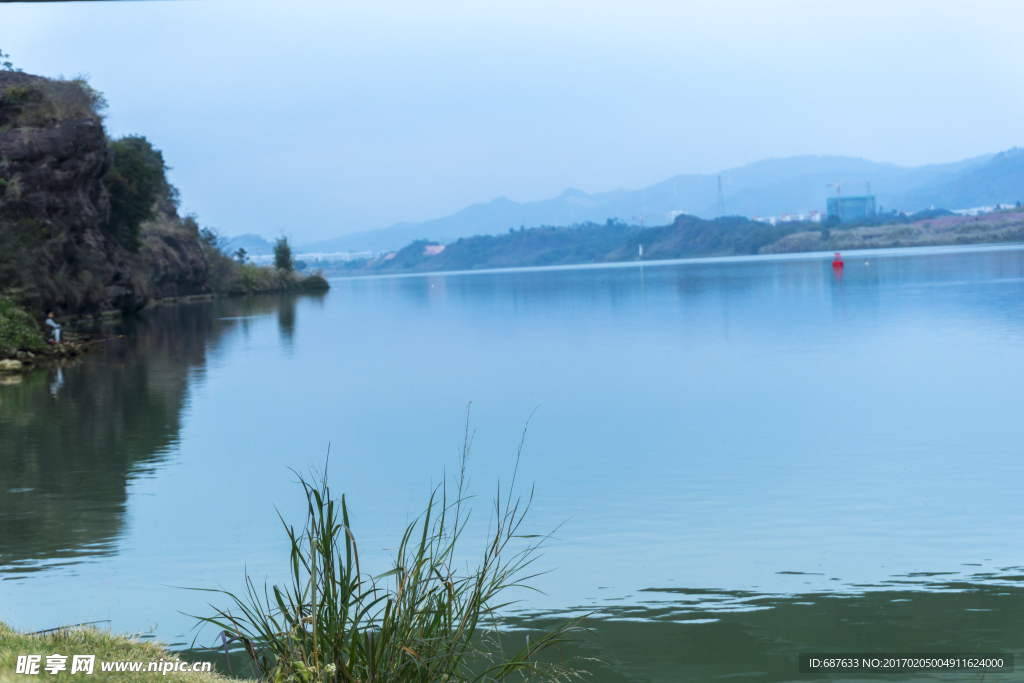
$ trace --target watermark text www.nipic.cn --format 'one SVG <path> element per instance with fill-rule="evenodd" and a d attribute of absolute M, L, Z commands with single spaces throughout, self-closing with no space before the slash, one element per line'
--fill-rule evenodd
<path fill-rule="evenodd" d="M 70 655 L 53 654 L 51 655 L 18 655 L 15 674 L 36 675 L 43 673 L 55 675 L 61 672 L 92 674 L 96 669 L 96 655 Z M 210 672 L 212 667 L 210 662 L 200 662 L 192 663 L 175 660 L 143 661 L 99 661 L 99 672 L 147 672 L 165 675 L 170 672 Z"/>

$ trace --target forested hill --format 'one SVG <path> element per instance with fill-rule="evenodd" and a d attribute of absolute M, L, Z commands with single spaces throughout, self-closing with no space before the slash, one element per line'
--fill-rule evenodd
<path fill-rule="evenodd" d="M 402 249 L 371 259 L 332 265 L 347 274 L 449 271 L 567 265 L 608 262 L 669 260 L 683 258 L 922 246 L 958 245 L 1024 241 L 1024 208 L 1013 207 L 979 216 L 957 215 L 945 210 L 931 210 L 910 216 L 891 214 L 860 224 L 790 222 L 773 225 L 736 216 L 707 220 L 687 215 L 679 216 L 672 224 L 644 229 L 610 220 L 603 224 L 588 224 L 566 228 L 547 227 L 513 230 L 501 235 L 483 235 L 459 239 L 447 245 L 425 239 L 417 240 Z M 318 262 L 315 267 L 332 267 Z"/>
<path fill-rule="evenodd" d="M 546 266 L 638 260 L 641 246 L 643 260 L 680 258 L 694 256 L 756 254 L 761 248 L 774 243 L 786 235 L 808 229 L 808 224 L 794 222 L 776 226 L 755 222 L 743 217 L 727 217 L 710 220 L 685 215 L 678 217 L 672 225 L 645 229 L 615 221 L 564 228 L 547 227 L 513 230 L 501 235 L 484 235 L 459 239 L 445 246 L 426 240 L 418 240 L 400 250 L 374 260 L 349 264 L 349 270 L 380 272 L 409 271 L 413 272 L 464 270 L 513 267 Z"/>

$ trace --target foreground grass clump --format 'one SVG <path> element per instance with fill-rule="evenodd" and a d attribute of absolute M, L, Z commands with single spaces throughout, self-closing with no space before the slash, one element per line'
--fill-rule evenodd
<path fill-rule="evenodd" d="M 170 671 L 165 675 L 144 670 L 139 672 L 103 672 L 99 663 L 125 661 L 144 662 L 143 670 L 151 662 L 175 662 L 180 660 L 156 643 L 139 641 L 127 636 L 111 634 L 92 627 L 70 628 L 39 635 L 22 634 L 0 621 L 0 683 L 21 683 L 35 678 L 56 681 L 78 680 L 101 681 L 116 681 L 120 683 L 152 682 L 157 680 L 180 683 L 227 683 L 228 679 L 215 673 Z M 18 655 L 43 655 L 40 673 L 33 677 L 15 673 Z M 72 655 L 95 655 L 96 662 L 92 676 L 82 673 L 70 674 Z M 47 655 L 58 654 L 67 656 L 67 669 L 53 675 L 43 669 Z"/>
<path fill-rule="evenodd" d="M 44 347 L 44 339 L 39 327 L 30 314 L 16 304 L 9 297 L 0 297 L 0 353 L 12 348 L 18 350 L 36 350 Z"/>
<path fill-rule="evenodd" d="M 579 620 L 569 621 L 533 639 L 500 631 L 500 611 L 511 604 L 504 593 L 532 578 L 526 574 L 544 537 L 537 541 L 520 530 L 530 502 L 498 494 L 480 563 L 473 569 L 457 556 L 457 545 L 466 528 L 469 512 L 463 490 L 468 439 L 454 497 L 450 499 L 444 483 L 433 495 L 423 515 L 405 529 L 389 571 L 374 577 L 363 573 L 345 499 L 333 501 L 325 474 L 309 482 L 299 477 L 308 503 L 305 527 L 300 531 L 284 523 L 291 545 L 289 585 L 258 589 L 248 576 L 246 597 L 222 591 L 234 604 L 203 621 L 222 629 L 221 638 L 242 643 L 261 681 L 306 683 L 449 683 L 477 681 L 562 680 L 582 677 L 563 663 L 556 647 L 579 629 Z"/>

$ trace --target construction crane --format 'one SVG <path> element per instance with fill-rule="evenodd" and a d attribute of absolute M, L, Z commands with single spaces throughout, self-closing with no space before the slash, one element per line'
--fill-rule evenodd
<path fill-rule="evenodd" d="M 829 187 L 835 187 L 837 192 L 837 210 L 838 218 L 840 222 L 842 221 L 841 204 L 841 180 L 837 180 L 835 183 L 831 183 L 826 186 Z"/>
<path fill-rule="evenodd" d="M 837 192 L 837 212 L 839 220 L 842 221 L 841 196 L 841 184 L 846 184 L 848 187 L 851 182 L 857 184 L 862 183 L 866 183 L 866 195 L 870 197 L 872 194 L 870 181 L 859 180 L 855 181 L 846 181 L 838 180 L 834 183 L 827 184 L 827 187 L 835 187 Z"/>

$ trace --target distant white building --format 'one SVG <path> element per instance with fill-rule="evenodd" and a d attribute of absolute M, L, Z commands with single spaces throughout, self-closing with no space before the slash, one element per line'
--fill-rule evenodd
<path fill-rule="evenodd" d="M 783 213 L 777 216 L 764 217 L 755 215 L 750 218 L 754 221 L 775 225 L 779 223 L 796 222 L 811 222 L 820 223 L 823 216 L 822 212 L 813 210 L 808 213 L 799 213 L 793 214 Z"/>
<path fill-rule="evenodd" d="M 1005 204 L 997 204 L 994 206 L 990 206 L 974 207 L 966 209 L 953 210 L 954 214 L 965 216 L 976 216 L 1006 209 L 1012 208 L 1016 205 L 1013 203 L 1009 203 Z"/>
<path fill-rule="evenodd" d="M 293 254 L 293 261 L 320 262 L 327 262 L 325 263 L 344 261 L 350 261 L 358 259 L 368 259 L 372 257 L 372 252 L 367 251 L 363 252 L 306 253 L 297 254 Z M 251 256 L 251 260 L 257 264 L 266 263 L 272 263 L 274 259 L 273 255 L 256 254 Z"/>
<path fill-rule="evenodd" d="M 295 255 L 296 260 L 317 261 L 333 262 L 336 261 L 350 261 L 360 259 L 368 259 L 372 257 L 372 252 L 368 251 L 360 252 L 345 252 L 323 253 L 308 253 Z"/>

